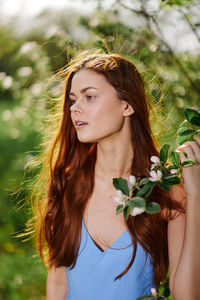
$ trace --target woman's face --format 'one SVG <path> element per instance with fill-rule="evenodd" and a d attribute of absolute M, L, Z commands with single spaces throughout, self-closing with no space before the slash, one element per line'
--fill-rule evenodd
<path fill-rule="evenodd" d="M 124 116 L 124 107 L 128 104 L 123 100 L 119 100 L 117 96 L 117 92 L 111 84 L 109 84 L 104 75 L 98 73 L 91 70 L 84 69 L 79 71 L 73 76 L 71 85 L 70 96 L 72 103 L 70 110 L 71 110 L 71 118 L 77 132 L 77 136 L 80 142 L 86 143 L 97 142 L 107 139 L 109 139 L 118 132 L 122 128 L 125 117 Z M 80 125 L 82 121 L 84 124 Z"/>

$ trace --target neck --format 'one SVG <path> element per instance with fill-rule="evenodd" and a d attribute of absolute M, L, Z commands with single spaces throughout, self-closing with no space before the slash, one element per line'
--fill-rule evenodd
<path fill-rule="evenodd" d="M 98 143 L 97 148 L 97 157 L 95 167 L 95 176 L 102 179 L 106 180 L 118 177 L 122 177 L 127 179 L 131 174 L 131 169 L 133 157 L 133 149 L 132 144 L 129 139 L 128 143 L 127 140 L 123 142 L 123 140 L 116 140 L 118 141 L 113 141 L 112 139 L 112 142 L 107 141 L 107 142 Z"/>

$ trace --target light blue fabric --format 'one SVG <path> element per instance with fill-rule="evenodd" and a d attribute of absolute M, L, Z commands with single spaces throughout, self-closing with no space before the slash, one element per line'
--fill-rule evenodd
<path fill-rule="evenodd" d="M 138 242 L 137 247 L 137 251 L 134 263 L 125 275 L 115 281 L 113 281 L 115 277 L 119 275 L 128 265 L 132 256 L 133 247 L 131 237 L 127 229 L 111 246 L 103 252 L 97 247 L 86 229 L 83 219 L 82 222 L 82 234 L 78 257 L 75 267 L 71 270 L 67 267 L 66 269 L 68 284 L 68 294 L 66 300 L 135 300 L 142 295 L 147 294 L 151 294 L 150 290 L 152 287 L 157 288 L 153 282 L 153 267 L 151 261 L 151 256 L 148 254 L 146 265 L 140 276 L 140 273 L 144 267 L 145 259 L 145 252 Z"/>

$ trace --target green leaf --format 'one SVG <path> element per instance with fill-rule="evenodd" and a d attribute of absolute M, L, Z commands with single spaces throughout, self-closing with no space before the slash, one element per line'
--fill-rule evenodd
<path fill-rule="evenodd" d="M 129 191 L 130 193 L 127 180 L 121 177 L 118 178 L 113 178 L 113 183 L 114 187 L 118 190 L 121 190 L 125 195 L 129 196 Z"/>
<path fill-rule="evenodd" d="M 116 215 L 117 215 L 122 212 L 124 208 L 123 205 L 118 205 L 116 209 Z"/>
<path fill-rule="evenodd" d="M 148 213 L 156 213 L 160 212 L 161 209 L 159 204 L 156 202 L 149 202 L 146 206 L 145 211 Z"/>
<path fill-rule="evenodd" d="M 185 127 L 190 126 L 190 123 L 185 119 L 180 125 L 180 127 Z"/>
<path fill-rule="evenodd" d="M 173 175 L 166 176 L 164 179 L 165 183 L 167 181 L 168 184 L 171 185 L 179 184 L 181 181 L 181 179 L 175 174 L 171 174 Z"/>
<path fill-rule="evenodd" d="M 194 135 L 198 134 L 197 131 L 195 133 L 191 135 L 188 139 L 188 141 L 194 141 Z"/>
<path fill-rule="evenodd" d="M 184 129 L 187 127 L 184 127 L 179 129 L 183 129 L 185 130 L 180 130 L 182 131 L 178 132 L 179 136 L 184 136 L 189 135 L 193 133 L 195 134 L 197 131 L 192 129 Z"/>
<path fill-rule="evenodd" d="M 160 170 L 162 173 L 163 178 L 164 176 L 168 176 L 169 175 L 168 172 L 167 173 L 165 167 L 162 166 L 160 169 Z"/>
<path fill-rule="evenodd" d="M 170 186 L 168 182 L 163 180 L 164 181 L 160 182 L 160 187 L 161 187 L 166 190 L 169 191 L 170 191 Z"/>
<path fill-rule="evenodd" d="M 185 109 L 184 112 L 185 118 L 192 124 L 198 126 L 200 126 L 200 113 L 197 111 L 193 109 L 187 108 L 189 109 Z"/>
<path fill-rule="evenodd" d="M 167 161 L 168 157 L 168 150 L 169 152 L 170 145 L 166 144 L 164 144 L 160 151 L 159 156 L 161 162 L 164 163 Z"/>
<path fill-rule="evenodd" d="M 129 216 L 129 208 L 130 207 L 126 206 L 123 211 L 124 218 L 127 220 Z"/>
<path fill-rule="evenodd" d="M 153 188 L 157 183 L 158 182 L 154 182 L 150 181 L 148 183 L 143 186 L 139 191 L 138 189 L 136 196 L 142 197 L 146 198 L 150 196 L 151 193 Z"/>
<path fill-rule="evenodd" d="M 139 189 L 134 189 L 132 192 L 132 196 L 131 194 L 132 197 L 136 196 Z"/>
<path fill-rule="evenodd" d="M 187 127 L 181 127 L 177 130 L 177 134 L 179 134 L 188 129 Z"/>
<path fill-rule="evenodd" d="M 181 167 L 191 166 L 196 164 L 195 161 L 191 160 L 187 160 L 181 163 Z"/>
<path fill-rule="evenodd" d="M 146 184 L 150 181 L 149 180 L 148 178 L 144 178 L 139 182 L 139 186 Z"/>
<path fill-rule="evenodd" d="M 146 184 L 147 185 L 145 185 L 139 190 L 138 190 L 136 195 L 140 197 L 144 196 L 145 194 L 145 193 L 149 192 L 150 188 L 150 186 Z"/>
<path fill-rule="evenodd" d="M 172 151 L 171 154 L 171 163 L 172 161 L 173 165 L 178 166 L 180 165 L 180 159 L 178 153 L 176 151 Z"/>
<path fill-rule="evenodd" d="M 128 202 L 127 200 L 127 205 L 133 207 L 145 207 L 146 203 L 146 201 L 141 197 L 137 197 L 137 196 L 133 198 L 131 198 Z"/>
<path fill-rule="evenodd" d="M 178 136 L 177 138 L 177 142 L 180 146 L 181 145 L 188 140 L 188 136 Z"/>
<path fill-rule="evenodd" d="M 168 171 L 169 170 L 174 169 L 178 169 L 180 167 L 175 165 L 174 165 L 171 165 L 167 166 Z"/>

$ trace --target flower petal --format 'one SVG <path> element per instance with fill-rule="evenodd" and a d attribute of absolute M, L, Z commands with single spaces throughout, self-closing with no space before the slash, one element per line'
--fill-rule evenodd
<path fill-rule="evenodd" d="M 129 180 L 128 180 L 131 185 L 135 185 L 136 181 L 136 177 L 134 175 L 130 175 L 129 178 Z"/>
<path fill-rule="evenodd" d="M 114 203 L 118 205 L 121 205 L 122 203 L 122 202 L 121 198 L 120 198 L 116 196 L 115 198 L 114 196 Z"/>
<path fill-rule="evenodd" d="M 152 164 L 151 166 L 151 170 L 155 168 L 157 165 L 158 164 Z"/>
<path fill-rule="evenodd" d="M 162 177 L 162 172 L 159 170 L 157 170 L 157 175 L 160 180 Z"/>
<path fill-rule="evenodd" d="M 157 178 L 151 177 L 149 177 L 149 180 L 153 182 L 156 182 L 157 180 Z"/>
<path fill-rule="evenodd" d="M 117 197 L 118 197 L 122 198 L 123 196 L 123 194 L 121 190 L 117 190 Z"/>
<path fill-rule="evenodd" d="M 157 295 L 157 292 L 155 288 L 151 288 L 151 291 L 152 295 Z"/>
<path fill-rule="evenodd" d="M 160 162 L 160 160 L 158 156 L 151 156 L 150 160 L 156 164 L 159 164 Z"/>
<path fill-rule="evenodd" d="M 150 176 L 156 178 L 157 176 L 157 175 L 156 171 L 152 170 L 150 173 Z"/>
<path fill-rule="evenodd" d="M 135 216 L 144 212 L 145 210 L 145 208 L 141 207 L 143 208 L 139 207 L 135 207 L 131 210 L 130 214 L 133 216 Z"/>
<path fill-rule="evenodd" d="M 177 174 L 178 172 L 178 170 L 176 169 L 171 169 L 170 172 L 172 174 Z"/>

